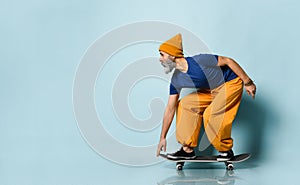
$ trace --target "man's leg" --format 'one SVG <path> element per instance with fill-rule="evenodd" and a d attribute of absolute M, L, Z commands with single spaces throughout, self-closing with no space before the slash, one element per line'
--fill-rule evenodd
<path fill-rule="evenodd" d="M 237 78 L 225 83 L 223 86 L 212 90 L 213 100 L 210 106 L 208 106 L 204 113 L 204 122 L 205 130 L 209 140 L 216 149 L 220 152 L 228 152 L 233 155 L 232 149 L 233 145 L 233 140 L 231 137 L 231 133 L 232 123 L 234 120 L 238 110 L 242 96 L 243 88 L 243 84 L 241 78 Z"/>
<path fill-rule="evenodd" d="M 210 92 L 206 91 L 201 92 L 193 93 L 186 96 L 180 100 L 178 104 L 178 108 L 176 114 L 176 137 L 178 142 L 183 145 L 183 148 L 179 151 L 171 155 L 177 156 L 180 155 L 185 155 L 185 153 L 191 153 L 198 143 L 198 139 L 201 127 L 202 119 L 202 115 L 205 109 L 211 102 L 211 96 Z"/>

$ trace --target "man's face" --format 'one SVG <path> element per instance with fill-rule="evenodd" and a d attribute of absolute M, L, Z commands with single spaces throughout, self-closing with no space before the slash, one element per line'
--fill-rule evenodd
<path fill-rule="evenodd" d="M 162 51 L 160 51 L 160 59 L 159 59 L 161 63 L 161 64 L 164 68 L 165 73 L 167 74 L 171 72 L 176 66 L 176 62 L 175 64 L 174 59 L 172 61 L 172 57 L 168 54 Z"/>

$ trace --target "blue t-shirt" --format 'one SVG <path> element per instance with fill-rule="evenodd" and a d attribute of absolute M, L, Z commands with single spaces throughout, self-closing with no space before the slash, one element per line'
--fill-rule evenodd
<path fill-rule="evenodd" d="M 171 80 L 170 89 L 170 95 L 175 94 L 179 94 L 182 88 L 210 89 L 213 89 L 221 85 L 226 82 L 232 80 L 238 76 L 227 66 L 223 66 L 219 67 L 218 64 L 218 55 L 206 54 L 201 54 L 191 57 L 187 57 L 185 58 L 188 64 L 188 72 L 184 73 L 177 69 L 174 72 Z"/>

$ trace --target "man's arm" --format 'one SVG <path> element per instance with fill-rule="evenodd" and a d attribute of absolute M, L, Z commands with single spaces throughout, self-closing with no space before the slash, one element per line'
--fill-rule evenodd
<path fill-rule="evenodd" d="M 174 117 L 175 112 L 177 107 L 177 103 L 179 98 L 179 95 L 177 94 L 173 95 L 170 95 L 168 101 L 168 103 L 165 109 L 163 120 L 162 128 L 161 132 L 160 141 L 158 145 L 157 152 L 157 157 L 162 149 L 163 149 L 164 153 L 166 150 L 166 137 L 172 122 Z"/>
<path fill-rule="evenodd" d="M 253 97 L 254 99 L 256 91 L 256 87 L 255 85 L 251 79 L 237 62 L 232 59 L 227 57 L 219 56 L 218 59 L 218 66 L 223 66 L 227 65 L 233 72 L 241 78 L 244 83 L 245 88 L 248 94 L 249 95 Z"/>

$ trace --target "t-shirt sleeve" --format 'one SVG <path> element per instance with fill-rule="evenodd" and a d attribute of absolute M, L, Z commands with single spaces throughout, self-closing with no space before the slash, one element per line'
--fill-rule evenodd
<path fill-rule="evenodd" d="M 171 83 L 170 85 L 170 92 L 169 93 L 170 95 L 179 94 L 179 91 L 178 93 L 179 89 L 178 91 Z"/>
<path fill-rule="evenodd" d="M 204 60 L 206 65 L 209 66 L 214 67 L 218 65 L 218 55 L 206 54 L 205 59 L 206 60 Z"/>
<path fill-rule="evenodd" d="M 216 55 L 213 55 L 215 58 L 216 65 L 218 65 L 218 57 L 220 56 Z"/>

